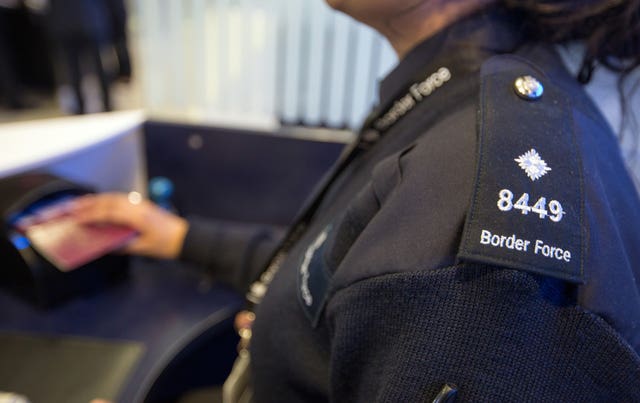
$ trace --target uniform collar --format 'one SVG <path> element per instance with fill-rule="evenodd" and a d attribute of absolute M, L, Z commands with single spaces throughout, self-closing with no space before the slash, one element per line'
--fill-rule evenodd
<path fill-rule="evenodd" d="M 414 47 L 380 83 L 379 96 L 380 103 L 384 104 L 404 90 L 409 82 L 419 75 L 426 65 L 437 64 L 438 60 L 456 53 L 466 65 L 468 71 L 478 71 L 483 61 L 495 54 L 514 51 L 517 46 L 521 41 L 520 24 L 517 17 L 513 14 L 501 9 L 490 9 L 474 15 L 452 25 Z"/>

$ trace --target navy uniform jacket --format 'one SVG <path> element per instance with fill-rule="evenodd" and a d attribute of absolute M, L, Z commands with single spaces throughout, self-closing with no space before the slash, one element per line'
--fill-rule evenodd
<path fill-rule="evenodd" d="M 406 93 L 414 82 L 413 104 L 378 142 L 349 165 L 330 189 L 302 239 L 294 246 L 258 309 L 252 344 L 252 367 L 256 401 L 433 401 L 445 384 L 456 385 L 459 401 L 640 401 L 640 202 L 622 163 L 616 140 L 602 117 L 550 47 L 519 42 L 516 24 L 492 12 L 463 21 L 416 47 L 381 84 L 381 105 Z M 251 238 L 246 231 L 224 233 L 215 226 L 193 221 L 182 257 L 216 266 L 220 277 L 241 284 L 265 255 L 270 243 L 264 233 Z M 517 77 L 533 76 L 545 90 L 528 98 L 519 96 L 513 85 Z M 435 82 L 431 77 L 444 69 L 450 71 Z"/>

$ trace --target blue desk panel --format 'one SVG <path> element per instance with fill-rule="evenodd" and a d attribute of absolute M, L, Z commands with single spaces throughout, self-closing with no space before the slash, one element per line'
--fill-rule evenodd
<path fill-rule="evenodd" d="M 179 367 L 184 371 L 184 361 L 200 350 L 210 352 L 219 338 L 225 345 L 216 347 L 233 350 L 234 346 L 229 338 L 232 320 L 235 312 L 242 307 L 242 297 L 229 289 L 213 284 L 205 274 L 177 263 L 136 258 L 132 262 L 129 278 L 122 283 L 91 296 L 72 300 L 58 307 L 48 310 L 39 309 L 14 296 L 0 291 L 0 332 L 21 332 L 35 335 L 85 337 L 105 340 L 139 342 L 144 349 L 141 357 L 121 388 L 119 402 L 142 402 L 153 388 L 153 395 L 157 397 L 167 393 L 178 393 L 185 378 L 197 383 L 197 376 L 205 380 L 209 374 L 176 374 L 174 384 L 166 386 L 157 384 L 158 378 L 167 378 L 167 372 L 173 367 Z M 231 357 L 226 353 L 219 366 L 228 367 Z M 57 377 L 64 377 L 66 373 L 50 374 L 54 382 Z M 214 369 L 218 363 L 208 362 Z M 34 379 L 34 388 L 39 381 Z M 0 390 L 4 389 L 0 380 Z"/>

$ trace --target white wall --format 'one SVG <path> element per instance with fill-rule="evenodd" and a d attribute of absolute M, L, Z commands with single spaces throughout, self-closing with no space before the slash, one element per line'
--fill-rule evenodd
<path fill-rule="evenodd" d="M 141 130 L 145 117 L 141 111 L 124 111 L 0 124 L 0 148 L 3 152 L 0 162 L 0 178 L 36 170 L 46 171 L 76 182 L 92 186 L 99 191 L 127 191 L 136 190 L 146 195 L 146 179 L 144 153 Z"/>
<path fill-rule="evenodd" d="M 139 58 L 137 74 L 141 77 L 144 102 L 150 116 L 212 124 L 273 129 L 281 123 L 320 126 L 357 128 L 375 100 L 378 79 L 396 63 L 395 53 L 377 33 L 347 17 L 332 10 L 321 0 L 131 0 L 132 28 Z"/>

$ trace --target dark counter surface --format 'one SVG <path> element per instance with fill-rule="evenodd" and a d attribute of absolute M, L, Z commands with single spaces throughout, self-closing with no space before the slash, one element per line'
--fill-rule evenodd
<path fill-rule="evenodd" d="M 92 381 L 104 377 L 109 386 L 95 389 L 97 393 L 108 389 L 109 397 L 121 402 L 157 401 L 188 387 L 187 383 L 203 383 L 221 376 L 213 372 L 225 371 L 232 357 L 227 353 L 216 362 L 216 348 L 225 351 L 234 349 L 231 326 L 233 315 L 242 305 L 242 298 L 231 290 L 213 284 L 206 274 L 173 262 L 137 258 L 132 260 L 129 278 L 123 282 L 92 296 L 78 298 L 48 310 L 37 308 L 10 294 L 0 290 L 0 332 L 6 341 L 0 348 L 0 374 L 12 374 L 0 380 L 0 391 L 9 391 L 42 396 L 48 385 L 53 389 L 48 398 L 55 399 L 65 384 L 69 394 L 65 402 L 85 401 L 83 395 L 91 392 L 91 386 L 79 379 L 86 377 Z M 114 381 L 109 376 L 107 365 L 111 365 L 128 374 Z M 41 354 L 21 354 L 16 349 L 30 350 L 30 344 L 36 349 L 46 347 Z M 46 362 L 50 371 L 27 371 L 30 365 L 40 367 Z M 120 350 L 125 360 L 113 363 L 113 356 Z M 184 365 L 196 355 L 195 365 Z M 208 359 L 203 362 L 201 351 L 207 351 Z M 58 369 L 51 359 L 55 358 L 63 368 Z M 31 390 L 10 390 L 17 385 Z M 174 380 L 167 385 L 158 383 L 170 378 Z M 79 346 L 94 346 L 88 350 Z"/>

